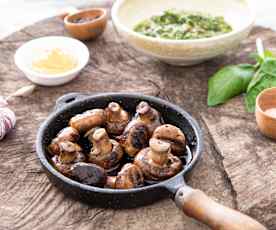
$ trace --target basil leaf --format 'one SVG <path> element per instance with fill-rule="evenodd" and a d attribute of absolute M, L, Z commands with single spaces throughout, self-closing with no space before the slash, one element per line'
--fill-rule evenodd
<path fill-rule="evenodd" d="M 245 100 L 246 107 L 248 112 L 254 112 L 255 110 L 255 105 L 257 96 L 261 93 L 264 89 L 272 87 L 276 87 L 276 79 L 275 77 L 271 75 L 265 74 L 262 79 L 262 80 L 257 83 L 246 95 Z"/>
<path fill-rule="evenodd" d="M 268 74 L 276 77 L 276 59 L 268 56 L 264 58 L 259 69 L 256 73 L 251 81 L 248 86 L 247 91 L 248 92 L 259 82 L 261 81 L 264 75 Z M 267 50 L 266 52 L 268 52 Z"/>
<path fill-rule="evenodd" d="M 260 64 L 261 65 L 266 58 L 275 58 L 275 56 L 271 51 L 267 50 L 265 50 L 264 53 L 264 57 L 262 57 L 256 52 L 251 53 L 250 52 L 249 57 L 253 59 L 258 63 L 256 64 Z"/>
<path fill-rule="evenodd" d="M 266 58 L 263 63 L 261 67 L 261 71 L 265 72 L 265 73 L 273 76 L 276 77 L 276 59 L 274 58 Z"/>
<path fill-rule="evenodd" d="M 255 74 L 249 84 L 247 88 L 247 92 L 249 92 L 255 85 L 261 81 L 264 75 L 266 75 L 265 73 L 261 72 L 261 69 L 259 69 Z"/>
<path fill-rule="evenodd" d="M 208 84 L 208 106 L 214 106 L 225 102 L 235 96 L 239 95 L 244 92 L 246 92 L 247 87 L 249 83 L 254 76 L 255 70 L 254 66 L 249 64 L 239 64 L 241 65 L 229 66 L 225 67 L 219 71 L 209 79 Z"/>

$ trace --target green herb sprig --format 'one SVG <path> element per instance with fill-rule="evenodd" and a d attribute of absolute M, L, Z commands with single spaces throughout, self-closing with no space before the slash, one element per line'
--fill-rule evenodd
<path fill-rule="evenodd" d="M 211 77 L 208 82 L 208 106 L 215 106 L 224 103 L 230 99 L 243 93 L 245 93 L 245 102 L 246 108 L 248 112 L 255 112 L 255 106 L 256 98 L 260 92 L 267 88 L 276 87 L 276 58 L 271 51 L 262 51 L 262 45 L 261 40 L 257 40 L 257 44 L 258 54 L 251 55 L 256 61 L 256 65 L 246 64 L 241 64 L 237 65 L 227 66 L 220 70 Z"/>

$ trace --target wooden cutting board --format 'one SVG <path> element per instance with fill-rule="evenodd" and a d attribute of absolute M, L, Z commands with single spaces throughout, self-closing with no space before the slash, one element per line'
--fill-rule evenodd
<path fill-rule="evenodd" d="M 207 78 L 220 68 L 227 64 L 249 62 L 248 54 L 255 50 L 255 37 L 261 37 L 264 41 L 267 48 L 272 48 L 276 43 L 276 32 L 260 27 L 255 27 L 249 38 L 243 42 L 239 48 L 223 56 L 193 67 L 174 67 L 153 60 L 132 49 L 119 38 L 109 22 L 107 30 L 98 40 L 86 43 L 91 53 L 91 58 L 88 65 L 76 80 L 64 86 L 51 88 L 39 87 L 31 97 L 14 99 L 10 106 L 16 113 L 18 119 L 17 128 L 0 143 L 0 229 L 138 229 L 207 229 L 206 227 L 186 217 L 177 209 L 172 201 L 168 199 L 149 206 L 130 210 L 111 210 L 96 208 L 69 199 L 51 185 L 37 160 L 34 147 L 36 133 L 40 123 L 44 120 L 51 111 L 57 98 L 62 95 L 69 92 L 79 92 L 92 93 L 112 91 L 133 91 L 162 97 L 181 106 L 193 115 L 199 122 L 204 132 L 205 138 L 205 150 L 202 160 L 189 175 L 188 182 L 191 186 L 201 189 L 218 201 L 226 205 L 237 208 L 264 223 L 271 229 L 276 229 L 276 143 L 260 135 L 256 127 L 254 115 L 247 113 L 244 108 L 243 98 L 239 97 L 222 106 L 214 108 L 208 108 L 206 104 L 207 96 Z M 13 56 L 17 48 L 30 39 L 50 35 L 67 35 L 64 30 L 62 22 L 57 18 L 51 18 L 35 24 L 13 34 L 0 42 L 0 91 L 2 95 L 7 96 L 22 86 L 29 84 L 22 73 L 17 70 L 13 61 Z"/>

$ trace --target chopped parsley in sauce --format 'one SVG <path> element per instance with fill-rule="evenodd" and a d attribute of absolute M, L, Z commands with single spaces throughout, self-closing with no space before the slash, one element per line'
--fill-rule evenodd
<path fill-rule="evenodd" d="M 232 31 L 232 27 L 226 22 L 222 16 L 216 16 L 216 17 L 206 14 L 195 12 L 178 11 L 172 10 L 168 10 L 161 14 L 162 15 L 153 16 L 149 19 L 144 20 L 139 23 L 134 27 L 134 31 L 135 31 L 144 35 L 152 37 L 168 39 L 179 40 L 197 39 L 213 37 L 219 35 L 227 33 Z"/>

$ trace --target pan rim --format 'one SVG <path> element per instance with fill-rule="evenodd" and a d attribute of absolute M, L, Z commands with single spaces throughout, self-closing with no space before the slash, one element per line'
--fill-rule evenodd
<path fill-rule="evenodd" d="M 92 192 L 98 193 L 113 194 L 121 194 L 138 193 L 146 190 L 150 190 L 162 187 L 168 189 L 168 185 L 176 181 L 182 176 L 184 181 L 184 175 L 193 168 L 200 158 L 203 152 L 203 137 L 201 129 L 198 124 L 196 120 L 187 112 L 183 109 L 177 105 L 170 102 L 154 96 L 144 95 L 139 93 L 127 92 L 110 92 L 106 93 L 99 93 L 91 95 L 86 95 L 80 92 L 79 95 L 83 95 L 83 97 L 67 104 L 62 106 L 63 107 L 52 112 L 40 126 L 37 134 L 36 143 L 36 152 L 42 166 L 48 170 L 53 176 L 58 178 L 64 182 L 78 188 Z M 101 188 L 83 184 L 67 177 L 62 174 L 55 169 L 48 160 L 46 156 L 46 152 L 43 147 L 43 138 L 48 126 L 62 113 L 73 108 L 78 105 L 87 101 L 99 99 L 103 97 L 127 97 L 135 99 L 145 100 L 151 102 L 167 106 L 178 112 L 181 116 L 185 118 L 191 126 L 194 131 L 196 137 L 197 143 L 195 150 L 195 154 L 196 156 L 183 170 L 173 177 L 155 184 L 142 187 L 138 188 L 126 189 L 119 190 L 107 188 Z"/>

